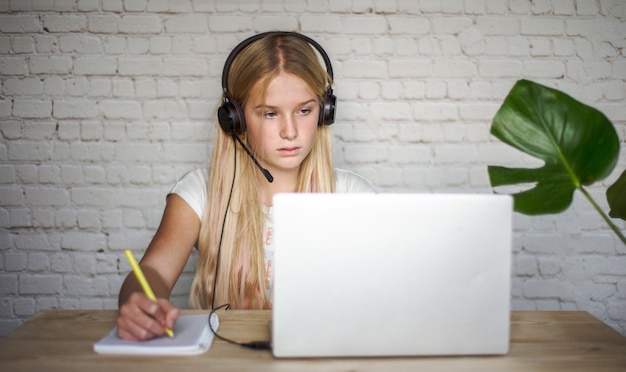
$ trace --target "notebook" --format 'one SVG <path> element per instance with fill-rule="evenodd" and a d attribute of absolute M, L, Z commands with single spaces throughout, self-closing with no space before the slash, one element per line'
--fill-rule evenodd
<path fill-rule="evenodd" d="M 93 345 L 95 352 L 102 354 L 129 355 L 191 355 L 202 354 L 210 349 L 214 335 L 209 328 L 209 314 L 191 314 L 180 316 L 175 325 L 173 330 L 174 334 L 172 338 L 165 336 L 145 341 L 131 341 L 120 339 L 117 335 L 117 327 L 115 327 L 105 336 Z M 211 314 L 211 324 L 214 330 L 219 329 L 219 322 L 217 314 Z"/>
<path fill-rule="evenodd" d="M 488 355 L 507 354 L 509 347 L 510 296 L 512 221 L 512 197 L 502 195 L 426 194 L 279 194 L 273 199 L 274 273 L 271 332 L 273 355 L 279 357 L 424 356 L 447 355 Z"/>

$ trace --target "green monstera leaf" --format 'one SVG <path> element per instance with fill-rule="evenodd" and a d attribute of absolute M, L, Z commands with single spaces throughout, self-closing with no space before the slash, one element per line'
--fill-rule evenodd
<path fill-rule="evenodd" d="M 613 185 L 608 188 L 606 193 L 608 202 L 611 209 L 608 216 L 615 218 L 620 218 L 626 220 L 626 171 L 624 171 L 619 178 Z"/>
<path fill-rule="evenodd" d="M 529 215 L 536 215 L 562 212 L 570 206 L 575 190 L 580 190 L 603 216 L 624 242 L 623 236 L 583 187 L 606 178 L 613 170 L 617 164 L 620 144 L 615 128 L 607 117 L 599 111 L 576 100 L 564 93 L 527 80 L 520 80 L 514 86 L 505 99 L 492 122 L 491 133 L 500 140 L 534 157 L 543 160 L 544 166 L 537 168 L 510 168 L 499 166 L 488 166 L 488 172 L 492 187 L 511 185 L 532 185 L 522 191 L 513 194 L 515 211 Z M 625 181 L 615 187 L 619 196 L 614 199 L 621 199 L 626 190 Z"/>

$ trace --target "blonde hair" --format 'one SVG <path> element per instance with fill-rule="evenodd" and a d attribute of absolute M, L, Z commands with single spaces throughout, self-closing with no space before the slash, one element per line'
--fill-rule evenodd
<path fill-rule="evenodd" d="M 214 306 L 218 306 L 229 303 L 232 309 L 268 309 L 270 305 L 264 259 L 263 231 L 265 216 L 258 194 L 259 182 L 267 182 L 242 148 L 235 144 L 233 137 L 218 129 L 209 174 L 207 205 L 202 221 L 198 242 L 198 262 L 190 296 L 191 308 L 210 309 L 215 294 Z M 264 95 L 270 82 L 282 72 L 289 73 L 301 78 L 318 98 L 321 106 L 324 94 L 333 81 L 319 61 L 313 47 L 304 40 L 296 36 L 281 34 L 270 34 L 244 48 L 233 61 L 228 78 L 229 98 L 236 100 L 244 107 L 249 99 L 252 88 L 258 85 Z M 331 149 L 331 138 L 328 125 L 318 127 L 313 148 L 300 167 L 296 192 L 335 192 L 335 187 Z M 215 279 L 219 251 L 219 270 Z M 214 280 L 218 286 L 213 294 Z M 245 132 L 241 135 L 246 142 Z"/>

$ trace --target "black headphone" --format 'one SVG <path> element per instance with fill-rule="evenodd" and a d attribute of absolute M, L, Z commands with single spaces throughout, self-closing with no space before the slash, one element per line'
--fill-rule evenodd
<path fill-rule="evenodd" d="M 221 128 L 228 134 L 240 134 L 246 131 L 246 122 L 243 109 L 237 101 L 228 97 L 228 76 L 231 65 L 238 53 L 250 44 L 269 35 L 288 35 L 297 37 L 306 41 L 316 49 L 322 57 L 326 66 L 326 70 L 332 81 L 333 78 L 333 72 L 329 57 L 321 46 L 317 42 L 306 36 L 295 32 L 271 31 L 258 34 L 248 38 L 243 41 L 233 49 L 227 58 L 224 67 L 222 75 L 222 86 L 224 97 L 224 101 L 218 109 L 218 120 Z M 320 108 L 320 112 L 318 121 L 318 125 L 329 125 L 334 122 L 335 114 L 336 98 L 333 94 L 332 88 L 329 87 L 322 98 L 323 102 Z"/>

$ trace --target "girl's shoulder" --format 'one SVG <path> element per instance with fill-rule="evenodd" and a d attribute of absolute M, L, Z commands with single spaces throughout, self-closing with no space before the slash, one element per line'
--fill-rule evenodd
<path fill-rule="evenodd" d="M 376 193 L 375 189 L 371 183 L 361 176 L 351 171 L 335 168 L 334 171 L 335 177 L 336 193 Z"/>
<path fill-rule="evenodd" d="M 206 169 L 198 168 L 188 172 L 181 177 L 179 179 L 169 193 L 170 194 L 177 194 L 192 207 L 200 219 L 202 219 L 206 202 L 208 176 L 208 172 Z"/>

